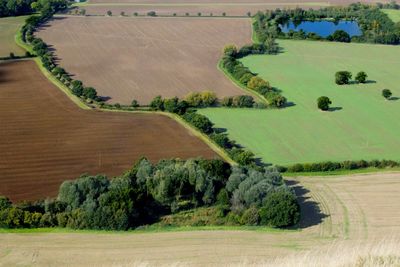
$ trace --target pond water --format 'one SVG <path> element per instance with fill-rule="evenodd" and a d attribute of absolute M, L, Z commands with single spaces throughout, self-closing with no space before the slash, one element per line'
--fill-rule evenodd
<path fill-rule="evenodd" d="M 282 32 L 286 33 L 291 30 L 296 31 L 302 30 L 306 33 L 311 33 L 309 32 L 315 33 L 322 37 L 326 37 L 332 34 L 337 30 L 342 30 L 346 32 L 351 36 L 359 36 L 363 34 L 357 22 L 355 21 L 340 21 L 336 23 L 329 21 L 304 21 L 296 26 L 293 22 L 289 22 L 289 23 L 285 25 L 281 25 Z"/>

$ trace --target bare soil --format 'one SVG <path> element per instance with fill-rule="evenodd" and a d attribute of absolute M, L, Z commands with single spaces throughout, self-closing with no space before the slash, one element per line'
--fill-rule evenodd
<path fill-rule="evenodd" d="M 303 218 L 300 224 L 301 231 L 271 232 L 245 231 L 202 231 L 151 233 L 117 233 L 113 234 L 95 233 L 0 234 L 0 263 L 6 266 L 19 264 L 32 265 L 83 266 L 190 266 L 244 266 L 260 262 L 265 262 L 257 266 L 266 266 L 265 261 L 298 253 L 321 249 L 330 253 L 332 244 L 339 244 L 343 248 L 351 248 L 387 238 L 399 238 L 400 224 L 400 173 L 376 173 L 378 174 L 328 177 L 307 177 L 291 178 L 288 182 L 295 188 L 302 206 Z M 328 266 L 338 266 L 333 264 Z"/>
<path fill-rule="evenodd" d="M 38 36 L 42 38 L 55 49 L 61 65 L 77 79 L 82 80 L 86 85 L 95 87 L 102 96 L 110 97 L 110 102 L 129 104 L 134 98 L 142 104 L 148 104 L 155 96 L 160 95 L 167 97 L 182 97 L 193 91 L 211 90 L 216 92 L 219 97 L 244 94 L 242 90 L 236 86 L 217 69 L 217 63 L 220 58 L 224 45 L 234 43 L 240 46 L 251 41 L 251 24 L 249 19 L 228 19 L 176 18 L 136 18 L 106 17 L 58 17 L 47 24 L 39 31 Z"/>
<path fill-rule="evenodd" d="M 121 174 L 132 166 L 135 160 L 144 155 L 154 162 L 166 158 L 189 158 L 201 156 L 207 158 L 218 157 L 211 149 L 177 122 L 163 115 L 147 114 L 135 114 L 104 112 L 80 109 L 64 94 L 44 77 L 33 61 L 0 63 L 0 98 L 3 102 L 0 106 L 0 195 L 6 195 L 15 201 L 30 200 L 55 196 L 59 186 L 64 180 L 78 178 L 82 173 L 97 174 L 106 174 L 110 177 Z"/>
<path fill-rule="evenodd" d="M 160 15 L 172 15 L 175 13 L 179 16 L 188 13 L 195 16 L 200 12 L 203 16 L 213 14 L 213 16 L 221 16 L 223 12 L 228 16 L 247 16 L 247 13 L 255 14 L 257 11 L 272 10 L 279 8 L 318 8 L 337 5 L 347 5 L 351 3 L 360 2 L 357 0 L 335 0 L 331 1 L 325 0 L 285 0 L 281 1 L 275 0 L 253 0 L 249 2 L 242 0 L 221 0 L 217 1 L 209 0 L 170 0 L 166 1 L 158 0 L 91 0 L 87 6 L 81 7 L 86 10 L 86 14 L 93 15 L 104 15 L 108 10 L 112 11 L 114 15 L 119 15 L 122 11 L 127 15 L 131 15 L 135 12 L 141 14 L 145 14 L 150 11 L 155 11 Z M 378 0 L 364 0 L 363 2 L 372 4 L 378 2 L 383 2 Z"/>

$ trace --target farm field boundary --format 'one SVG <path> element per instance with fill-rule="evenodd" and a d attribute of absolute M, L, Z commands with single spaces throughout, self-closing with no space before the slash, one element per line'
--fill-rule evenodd
<path fill-rule="evenodd" d="M 180 124 L 195 136 L 202 140 L 204 142 L 215 152 L 223 159 L 227 162 L 233 165 L 237 164 L 235 163 L 225 151 L 216 144 L 206 135 L 202 133 L 191 125 L 183 120 L 182 118 L 175 114 L 165 112 L 147 111 L 130 111 L 116 110 L 100 109 L 106 112 L 121 112 L 138 113 L 136 114 L 145 113 L 151 113 L 166 116 L 174 120 Z M 37 56 L 34 60 L 40 70 L 46 78 L 50 81 L 75 103 L 79 108 L 86 110 L 93 109 L 93 106 L 88 106 L 83 100 L 72 94 L 69 88 L 68 88 L 56 78 L 55 79 L 54 75 L 45 68 L 43 66 L 40 59 Z M 34 54 L 31 46 L 23 41 L 21 37 L 21 31 L 19 30 L 15 36 L 15 40 L 18 45 L 22 48 L 31 53 Z"/>

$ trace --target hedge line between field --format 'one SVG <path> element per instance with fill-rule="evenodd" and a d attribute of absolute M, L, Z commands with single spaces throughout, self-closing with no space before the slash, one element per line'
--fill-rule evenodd
<path fill-rule="evenodd" d="M 295 164 L 288 166 L 277 166 L 277 169 L 281 172 L 288 172 L 292 173 L 303 172 L 326 172 L 342 170 L 353 170 L 369 168 L 371 167 L 380 169 L 387 168 L 391 168 L 400 167 L 400 162 L 391 160 L 373 160 L 369 161 L 363 160 L 356 161 L 352 161 L 334 162 L 329 161 L 317 163 L 301 163 Z"/>
<path fill-rule="evenodd" d="M 217 145 L 223 150 L 236 162 L 240 165 L 248 166 L 267 165 L 255 159 L 255 154 L 239 145 L 234 141 L 229 139 L 227 133 L 220 133 L 217 129 L 213 128 L 214 124 L 205 116 L 197 113 L 195 109 L 187 104 L 183 109 L 179 105 L 185 101 L 177 98 L 167 99 L 163 99 L 159 96 L 154 98 L 161 102 L 161 106 L 154 103 L 147 107 L 130 106 L 117 104 L 111 105 L 103 102 L 101 97 L 97 96 L 95 89 L 84 87 L 82 81 L 72 80 L 66 71 L 56 65 L 53 54 L 48 49 L 48 45 L 40 39 L 33 36 L 33 32 L 42 24 L 52 17 L 53 13 L 39 16 L 34 15 L 28 18 L 25 25 L 21 29 L 21 38 L 23 42 L 32 46 L 34 51 L 38 56 L 44 68 L 46 68 L 52 76 L 68 88 L 72 94 L 76 95 L 84 105 L 94 108 L 88 104 L 93 104 L 101 109 L 123 111 L 161 111 L 176 114 L 189 124 L 208 137 L 212 143 Z M 358 161 L 330 162 L 315 163 L 295 164 L 288 166 L 275 166 L 282 172 L 326 172 L 340 170 L 351 170 L 372 167 L 380 168 L 395 167 L 400 166 L 399 162 L 388 160 L 379 160 L 367 161 L 362 160 Z M 230 57 L 234 61 L 233 65 L 244 71 L 242 78 L 246 74 L 251 74 L 251 77 L 257 77 L 259 83 L 268 83 L 252 73 L 240 63 L 237 59 L 251 54 L 276 54 L 279 50 L 275 45 L 275 40 L 273 39 L 268 41 L 269 44 L 256 44 L 245 46 L 240 49 L 233 52 L 224 51 L 224 58 Z M 222 100 L 221 106 L 235 106 L 231 104 L 233 98 L 227 98 Z M 223 62 L 221 66 L 235 78 L 236 73 L 231 73 Z M 244 83 L 240 79 L 235 81 L 246 86 L 248 81 Z M 169 102 L 169 109 L 163 106 L 166 100 Z M 85 89 L 89 89 L 90 96 L 84 95 Z M 286 105 L 286 99 L 284 99 L 284 105 L 271 104 L 278 107 Z M 237 107 L 246 107 L 246 102 L 244 102 Z M 282 96 L 277 92 L 272 91 L 275 96 Z M 268 87 L 266 91 L 271 92 L 271 87 Z M 260 93 L 258 88 L 255 92 Z M 32 58 L 34 55 L 29 54 Z"/>

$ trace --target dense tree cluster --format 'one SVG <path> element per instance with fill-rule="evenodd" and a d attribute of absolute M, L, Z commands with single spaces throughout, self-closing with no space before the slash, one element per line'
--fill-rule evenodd
<path fill-rule="evenodd" d="M 293 192 L 285 185 L 281 176 L 276 172 L 235 167 L 232 169 L 230 165 L 220 160 L 211 160 L 193 159 L 185 161 L 179 160 L 162 160 L 154 165 L 146 159 L 142 159 L 135 164 L 132 169 L 120 176 L 110 179 L 102 175 L 92 176 L 83 176 L 76 180 L 64 182 L 60 187 L 57 198 L 33 203 L 24 203 L 13 204 L 6 198 L 0 196 L 0 227 L 9 228 L 64 227 L 76 229 L 94 229 L 125 230 L 157 222 L 161 216 L 204 206 L 217 206 L 222 213 L 238 219 L 236 223 L 241 224 L 269 225 L 275 227 L 283 227 L 297 223 L 299 215 L 299 209 Z"/>
<path fill-rule="evenodd" d="M 400 162 L 389 160 L 372 160 L 370 161 L 361 160 L 357 161 L 332 162 L 330 161 L 318 163 L 313 163 L 295 164 L 288 167 L 284 167 L 278 166 L 279 171 L 284 172 L 321 172 L 341 170 L 348 170 L 361 169 L 370 167 L 379 168 L 387 168 L 398 167 L 400 166 Z"/>
<path fill-rule="evenodd" d="M 279 92 L 270 86 L 269 82 L 265 80 L 253 73 L 238 60 L 243 57 L 252 54 L 274 54 L 278 53 L 279 49 L 274 39 L 266 39 L 263 44 L 254 44 L 245 46 L 239 49 L 234 45 L 226 45 L 223 51 L 223 57 L 221 60 L 222 67 L 238 82 L 249 89 L 258 93 L 265 98 L 270 106 L 277 107 L 283 107 L 287 103 L 286 98 L 282 96 Z M 223 106 L 242 107 L 249 107 L 249 99 L 245 99 L 245 105 L 242 106 L 234 104 L 233 98 L 223 100 Z"/>
<path fill-rule="evenodd" d="M 70 1 L 68 0 L 0 0 L 0 17 L 15 16 L 24 15 L 29 14 L 35 12 L 39 12 L 47 16 L 57 11 L 67 8 Z"/>
<path fill-rule="evenodd" d="M 333 41 L 347 42 L 351 41 L 358 42 L 364 42 L 388 44 L 400 44 L 400 23 L 395 23 L 389 19 L 389 17 L 377 7 L 359 3 L 354 3 L 345 7 L 330 7 L 314 10 L 305 10 L 298 8 L 297 9 L 285 10 L 278 9 L 274 11 L 258 12 L 254 18 L 254 29 L 259 41 L 263 42 L 272 36 L 280 38 L 307 39 L 319 40 L 324 38 L 314 33 L 307 34 L 303 31 L 282 33 L 280 26 L 292 22 L 297 25 L 304 21 L 331 20 L 337 22 L 341 20 L 350 20 L 357 21 L 362 31 L 362 36 L 355 36 L 351 38 L 348 34 L 342 31 L 338 31 L 325 39 Z"/>

